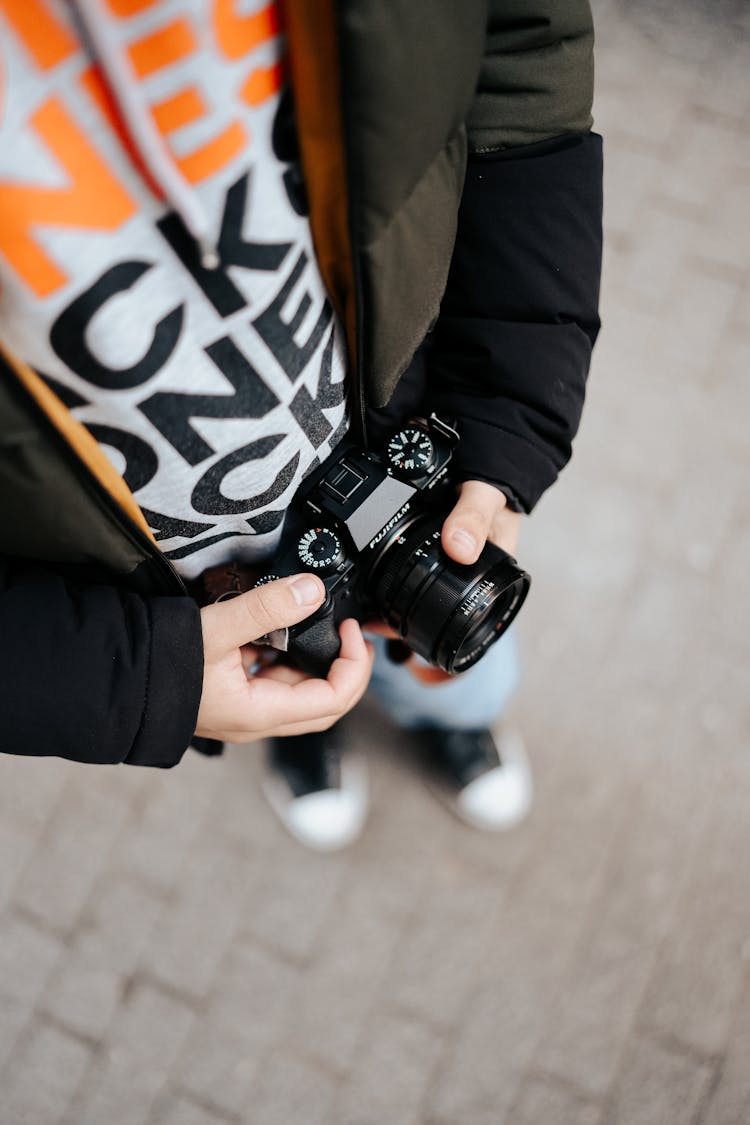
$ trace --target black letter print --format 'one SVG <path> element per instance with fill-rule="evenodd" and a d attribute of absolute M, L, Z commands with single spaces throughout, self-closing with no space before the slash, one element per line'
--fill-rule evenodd
<path fill-rule="evenodd" d="M 216 526 L 215 523 L 200 523 L 178 518 L 170 517 L 147 508 L 143 507 L 142 511 L 154 535 L 157 540 L 167 540 L 177 536 L 192 539 L 198 535 Z"/>
<path fill-rule="evenodd" d="M 322 411 L 338 406 L 344 399 L 344 379 L 332 385 L 331 380 L 334 334 L 333 329 L 322 356 L 316 396 L 313 398 L 305 386 L 301 386 L 291 403 L 290 410 L 315 450 L 324 442 L 331 432 L 332 427 Z"/>
<path fill-rule="evenodd" d="M 242 234 L 250 174 L 246 174 L 227 191 L 218 246 L 220 264 L 218 268 L 207 269 L 202 265 L 198 247 L 177 214 L 172 212 L 157 223 L 158 229 L 221 316 L 226 317 L 246 306 L 247 302 L 226 272 L 228 266 L 240 266 L 252 270 L 275 271 L 280 267 L 290 247 L 291 243 L 260 243 L 242 240 Z"/>
<path fill-rule="evenodd" d="M 108 445 L 118 450 L 125 459 L 126 467 L 122 475 L 131 492 L 135 493 L 145 486 L 153 479 L 158 467 L 158 458 L 151 446 L 138 436 L 104 424 L 93 423 L 86 426 L 99 444 Z"/>
<path fill-rule="evenodd" d="M 51 346 L 58 356 L 72 371 L 96 386 L 106 389 L 128 389 L 144 383 L 166 363 L 178 342 L 183 322 L 184 305 L 177 306 L 155 326 L 152 341 L 144 356 L 130 367 L 121 369 L 111 368 L 100 361 L 90 350 L 86 341 L 86 330 L 96 314 L 112 296 L 129 290 L 152 266 L 151 262 L 129 261 L 112 266 L 87 290 L 76 298 L 57 318 L 50 331 Z"/>
<path fill-rule="evenodd" d="M 269 306 L 252 321 L 253 325 L 272 353 L 291 382 L 295 381 L 306 365 L 316 349 L 332 316 L 331 306 L 326 299 L 317 321 L 308 338 L 301 347 L 297 345 L 294 336 L 312 303 L 309 294 L 304 293 L 290 321 L 283 320 L 281 314 L 291 292 L 297 283 L 308 262 L 307 254 L 302 250 L 289 277 Z"/>
<path fill-rule="evenodd" d="M 157 392 L 139 405 L 139 409 L 161 432 L 190 465 L 196 465 L 216 452 L 190 424 L 192 418 L 260 418 L 278 405 L 277 397 L 230 338 L 224 337 L 204 349 L 206 353 L 232 385 L 235 394 L 225 395 Z"/>
<path fill-rule="evenodd" d="M 35 369 L 37 374 L 41 377 L 53 392 L 68 409 L 72 410 L 78 407 L 89 405 L 89 401 L 75 391 L 38 369 Z"/>
<path fill-rule="evenodd" d="M 197 511 L 208 515 L 248 513 L 255 509 L 272 503 L 287 489 L 295 474 L 300 455 L 296 453 L 281 470 L 270 487 L 257 495 L 238 500 L 227 498 L 220 490 L 225 477 L 233 470 L 249 461 L 265 458 L 283 439 L 284 435 L 276 434 L 250 443 L 226 455 L 207 471 L 195 487 L 191 497 L 193 508 Z"/>

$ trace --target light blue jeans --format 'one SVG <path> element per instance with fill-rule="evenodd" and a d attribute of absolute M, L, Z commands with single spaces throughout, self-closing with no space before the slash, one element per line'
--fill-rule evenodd
<path fill-rule="evenodd" d="M 433 685 L 421 684 L 404 665 L 397 665 L 386 656 L 386 641 L 378 636 L 374 638 L 376 654 L 370 690 L 383 708 L 401 728 L 411 729 L 428 726 L 446 729 L 466 729 L 488 727 L 499 719 L 519 683 L 519 666 L 515 631 L 512 627 L 488 651 L 477 664 L 467 671 L 444 683 Z"/>

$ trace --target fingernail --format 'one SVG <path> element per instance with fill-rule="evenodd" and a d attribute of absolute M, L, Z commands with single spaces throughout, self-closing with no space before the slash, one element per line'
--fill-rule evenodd
<path fill-rule="evenodd" d="M 295 600 L 300 605 L 310 605 L 321 601 L 323 594 L 320 581 L 311 576 L 302 576 L 291 583 L 291 590 Z"/>
<path fill-rule="evenodd" d="M 477 542 L 474 536 L 464 529 L 460 529 L 452 533 L 451 539 L 458 545 L 467 548 L 472 551 L 476 550 Z"/>

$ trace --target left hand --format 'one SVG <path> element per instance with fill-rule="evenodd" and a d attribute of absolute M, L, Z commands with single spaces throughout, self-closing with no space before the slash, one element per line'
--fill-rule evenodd
<path fill-rule="evenodd" d="M 515 557 L 522 514 L 508 508 L 506 495 L 492 484 L 470 479 L 461 485 L 459 499 L 443 524 L 441 542 L 443 549 L 456 563 L 471 564 L 477 560 L 488 539 Z"/>
<path fill-rule="evenodd" d="M 470 480 L 460 486 L 458 501 L 443 524 L 441 542 L 443 549 L 456 562 L 469 565 L 477 560 L 488 539 L 515 557 L 522 515 L 508 508 L 506 495 L 496 487 L 485 482 Z M 412 674 L 423 684 L 436 684 L 452 679 L 451 675 L 438 668 L 419 663 L 412 657 L 407 664 Z M 388 626 L 367 624 L 368 631 L 392 637 L 397 636 Z"/>

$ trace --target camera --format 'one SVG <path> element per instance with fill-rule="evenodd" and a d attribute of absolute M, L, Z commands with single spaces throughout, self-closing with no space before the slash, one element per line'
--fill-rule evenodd
<path fill-rule="evenodd" d="M 321 465 L 305 478 L 290 507 L 273 569 L 255 585 L 307 570 L 320 576 L 328 592 L 323 606 L 312 616 L 292 628 L 271 632 L 264 641 L 288 654 L 293 663 L 310 674 L 325 676 L 339 652 L 338 624 L 348 616 L 363 621 L 381 618 L 394 628 L 409 649 L 451 674 L 469 669 L 512 622 L 527 595 L 531 579 L 507 552 L 488 542 L 476 563 L 465 566 L 450 559 L 440 545 L 441 526 L 456 502 L 455 482 L 449 470 L 459 434 L 433 414 L 429 420 L 412 420 L 393 434 L 382 453 L 374 453 L 346 438 Z"/>

